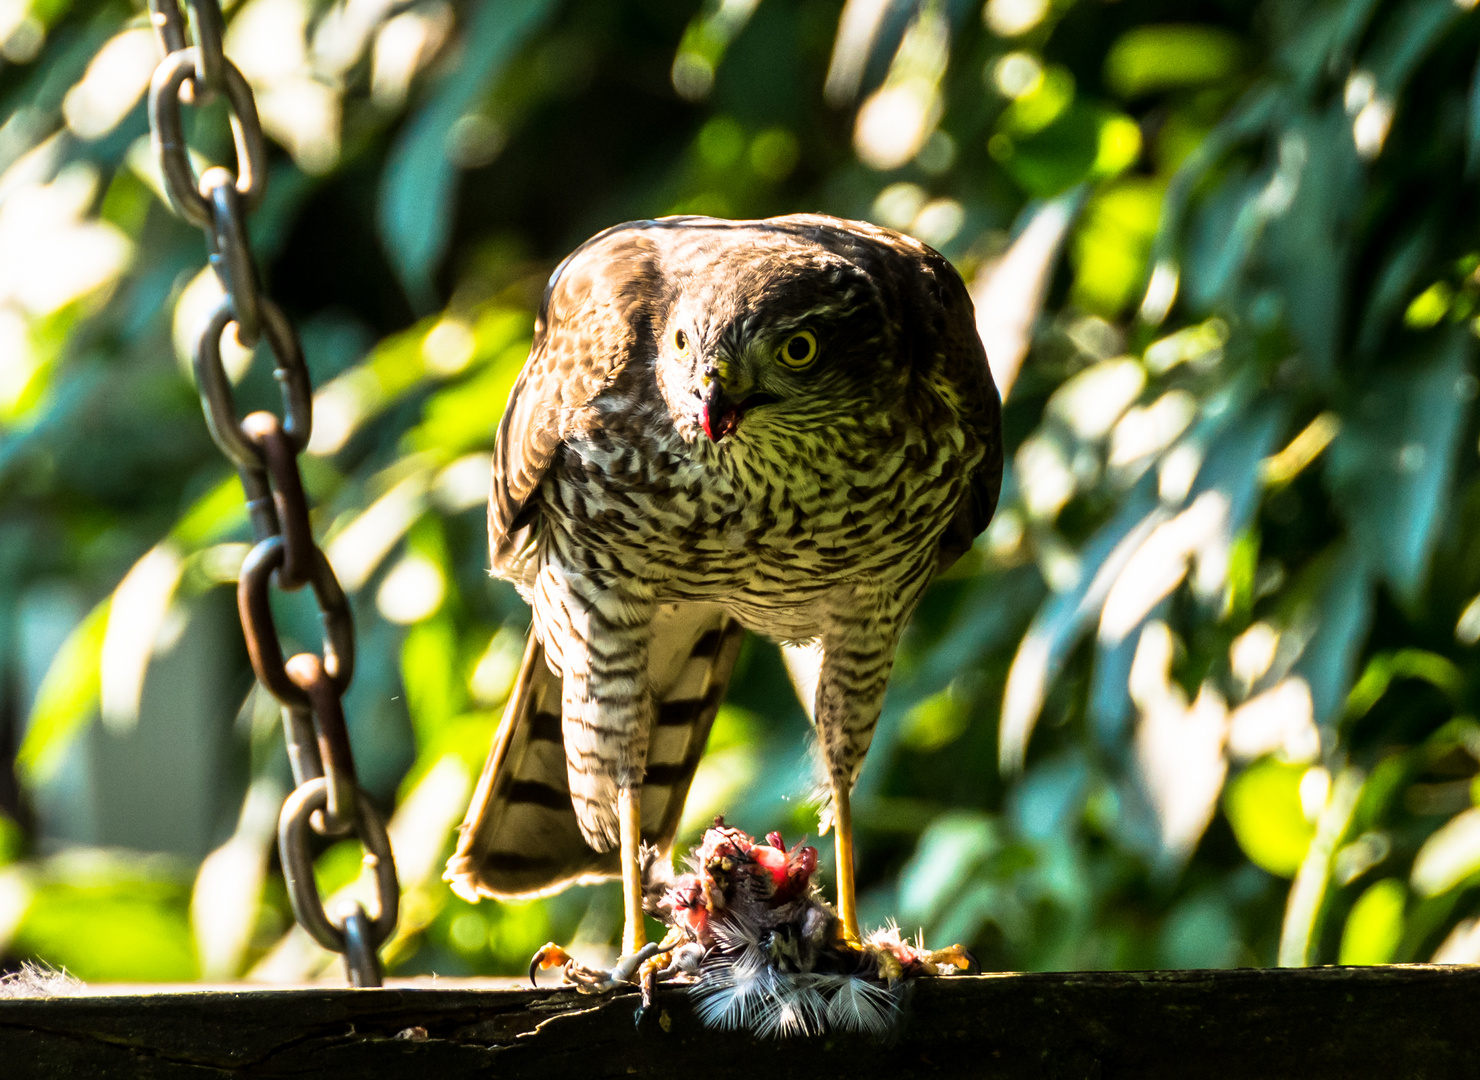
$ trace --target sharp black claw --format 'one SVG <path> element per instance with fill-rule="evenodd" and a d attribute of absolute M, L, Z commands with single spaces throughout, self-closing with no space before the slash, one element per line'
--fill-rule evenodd
<path fill-rule="evenodd" d="M 962 947 L 962 952 L 968 962 L 968 965 L 963 974 L 974 975 L 981 975 L 981 968 L 977 959 L 971 951 Z"/>
<path fill-rule="evenodd" d="M 538 989 L 538 983 L 536 978 L 536 974 L 540 961 L 540 954 L 536 953 L 530 963 L 528 971 L 530 981 L 533 988 Z"/>

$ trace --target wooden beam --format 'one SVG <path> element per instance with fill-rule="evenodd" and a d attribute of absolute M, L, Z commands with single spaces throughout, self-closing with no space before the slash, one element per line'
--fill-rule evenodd
<path fill-rule="evenodd" d="M 1401 967 L 1115 973 L 1009 974 L 922 980 L 913 987 L 908 1025 L 892 1046 L 839 1036 L 760 1043 L 747 1036 L 706 1030 L 695 1020 L 683 989 L 667 989 L 638 1023 L 633 992 L 595 999 L 561 991 L 406 985 L 376 990 L 332 989 L 179 991 L 0 1000 L 0 1076 L 16 1080 L 63 1078 L 368 1077 L 377 1080 L 459 1080 L 464 1077 L 529 1078 L 686 1077 L 695 1080 L 769 1080 L 953 1075 L 1032 1080 L 1132 1078 L 1239 1078 L 1472 1077 L 1480 1072 L 1480 968 Z"/>

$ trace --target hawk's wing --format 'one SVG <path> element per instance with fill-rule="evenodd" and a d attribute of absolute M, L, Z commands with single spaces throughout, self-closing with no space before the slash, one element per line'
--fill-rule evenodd
<path fill-rule="evenodd" d="M 879 286 L 897 326 L 899 348 L 912 351 L 915 370 L 940 375 L 939 385 L 951 387 L 957 418 L 968 438 L 977 442 L 983 453 L 968 479 L 966 494 L 941 538 L 938 571 L 944 571 L 972 546 L 974 539 L 988 526 L 997 506 L 1003 474 L 1003 452 L 1000 400 L 975 323 L 973 305 L 962 277 L 942 254 L 911 238 L 879 227 L 820 215 L 803 214 L 768 220 L 769 227 L 800 233 L 866 268 Z"/>
<path fill-rule="evenodd" d="M 932 281 L 945 315 L 940 328 L 942 344 L 939 354 L 952 364 L 951 381 L 960 389 L 961 423 L 967 434 L 980 442 L 984 454 L 969 476 L 966 494 L 941 539 L 939 570 L 944 571 L 971 547 L 976 537 L 988 527 L 997 506 L 1003 475 L 1004 452 L 1001 419 L 1001 402 L 975 322 L 972 303 L 963 281 L 942 257 L 933 251 L 929 254 L 939 263 Z"/>
<path fill-rule="evenodd" d="M 497 433 L 489 508 L 490 550 L 495 574 L 527 547 L 532 519 L 531 500 L 563 440 L 580 428 L 594 399 L 611 383 L 629 360 L 651 345 L 651 316 L 662 289 L 658 258 L 662 233 L 652 221 L 619 225 L 596 236 L 570 255 L 553 273 L 537 318 L 531 355 L 514 386 Z"/>

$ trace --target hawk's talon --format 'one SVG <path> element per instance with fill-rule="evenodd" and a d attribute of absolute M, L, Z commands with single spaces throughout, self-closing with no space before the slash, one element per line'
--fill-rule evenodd
<path fill-rule="evenodd" d="M 608 975 L 613 985 L 620 983 L 634 983 L 637 979 L 638 972 L 645 962 L 658 955 L 662 949 L 661 943 L 650 942 L 634 952 L 619 958 Z"/>
<path fill-rule="evenodd" d="M 664 954 L 661 954 L 643 962 L 638 974 L 638 982 L 641 993 L 641 1004 L 638 1010 L 638 1018 L 639 1022 L 644 1011 L 652 1002 L 658 971 L 665 966 L 670 958 Z"/>
<path fill-rule="evenodd" d="M 902 979 L 904 975 L 904 967 L 900 960 L 888 949 L 876 946 L 865 946 L 863 952 L 873 960 L 877 968 L 879 976 L 892 985 Z"/>
<path fill-rule="evenodd" d="M 537 951 L 531 960 L 529 967 L 529 975 L 532 986 L 538 989 L 536 974 L 537 970 L 548 970 L 554 967 L 570 964 L 574 962 L 564 949 L 552 942 L 548 943 Z"/>
<path fill-rule="evenodd" d="M 544 970 L 563 965 L 563 979 L 583 994 L 596 994 L 608 992 L 620 985 L 634 983 L 642 966 L 662 950 L 660 943 L 650 943 L 633 953 L 619 958 L 610 970 L 586 967 L 561 948 L 551 942 L 539 950 L 531 961 L 529 970 L 532 984 L 539 988 L 534 976 L 537 970 Z"/>
<path fill-rule="evenodd" d="M 975 975 L 981 973 L 980 965 L 974 955 L 962 945 L 956 944 L 946 948 L 934 951 L 925 955 L 923 959 L 928 963 L 939 966 L 947 966 L 955 970 L 948 974 L 962 974 Z"/>
<path fill-rule="evenodd" d="M 657 983 L 670 981 L 681 978 L 697 976 L 706 951 L 701 944 L 690 942 L 667 950 L 645 961 L 639 972 L 639 983 L 642 993 L 642 1008 L 650 1007 Z M 672 934 L 663 944 L 673 939 Z"/>

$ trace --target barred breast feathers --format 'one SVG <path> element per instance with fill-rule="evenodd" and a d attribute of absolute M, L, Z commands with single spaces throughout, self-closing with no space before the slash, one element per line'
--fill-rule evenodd
<path fill-rule="evenodd" d="M 760 548 L 783 552 L 809 573 L 826 568 L 828 552 L 848 545 L 853 558 L 867 560 L 872 545 L 886 561 L 935 534 L 942 569 L 961 553 L 991 517 L 1001 482 L 1000 407 L 960 278 L 941 257 L 916 242 L 882 230 L 810 215 L 759 223 L 677 219 L 617 226 L 579 248 L 551 278 L 529 362 L 516 383 L 499 430 L 489 519 L 494 572 L 529 591 L 541 557 L 577 558 L 585 568 L 665 574 L 667 563 L 697 555 L 729 559 L 737 577 L 769 569 Z M 758 411 L 722 445 L 679 437 L 652 380 L 652 318 L 670 294 L 684 258 L 738 229 L 761 227 L 765 236 L 784 235 L 825 246 L 869 269 L 899 333 L 879 347 L 909 352 L 896 385 L 865 385 L 857 400 L 835 402 L 827 414 L 768 415 Z M 546 515 L 560 524 L 555 537 L 546 536 Z"/>

